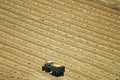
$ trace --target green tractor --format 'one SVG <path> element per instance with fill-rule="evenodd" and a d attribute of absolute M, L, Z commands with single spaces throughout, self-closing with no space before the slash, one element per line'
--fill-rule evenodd
<path fill-rule="evenodd" d="M 48 72 L 52 72 L 52 75 L 57 76 L 64 76 L 65 68 L 65 66 L 53 64 L 53 62 L 51 61 L 45 61 L 47 62 L 43 65 L 45 66 L 42 66 L 42 70 Z"/>
<path fill-rule="evenodd" d="M 51 71 L 51 65 L 54 63 L 51 61 L 45 61 L 47 62 L 43 65 L 45 66 L 42 66 L 42 70 L 46 70 L 44 71 L 49 72 Z"/>

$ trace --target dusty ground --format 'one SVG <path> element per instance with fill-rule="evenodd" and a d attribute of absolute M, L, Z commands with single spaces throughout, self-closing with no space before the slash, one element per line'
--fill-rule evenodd
<path fill-rule="evenodd" d="M 89 1 L 83 0 L 0 0 L 0 80 L 113 80 L 120 79 L 120 21 L 120 17 L 119 6 L 116 10 L 107 6 L 108 4 L 104 5 L 108 0 L 101 2 L 95 3 L 99 0 L 87 0 Z M 66 66 L 65 76 L 61 77 L 55 77 L 49 74 L 42 71 L 41 67 L 46 60 L 51 60 L 58 64 L 61 64 Z"/>
<path fill-rule="evenodd" d="M 112 8 L 112 9 L 120 11 L 120 0 L 86 0 L 100 5 L 101 5 L 105 7 Z"/>

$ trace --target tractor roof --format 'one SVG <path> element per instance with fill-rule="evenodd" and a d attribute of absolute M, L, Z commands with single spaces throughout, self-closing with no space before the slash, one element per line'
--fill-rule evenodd
<path fill-rule="evenodd" d="M 47 61 L 48 63 L 52 63 L 52 61 Z"/>
<path fill-rule="evenodd" d="M 46 61 L 46 63 L 52 64 L 54 62 L 50 61 Z"/>
<path fill-rule="evenodd" d="M 53 66 L 57 67 L 61 67 L 63 65 L 53 64 Z"/>

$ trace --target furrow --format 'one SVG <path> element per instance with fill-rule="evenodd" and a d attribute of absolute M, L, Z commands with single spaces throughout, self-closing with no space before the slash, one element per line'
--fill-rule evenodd
<path fill-rule="evenodd" d="M 27 68 L 16 63 L 9 60 L 5 59 L 1 57 L 0 56 L 0 61 L 2 65 L 7 66 L 11 67 L 9 68 L 14 68 L 14 69 L 29 75 L 32 75 L 34 73 L 35 75 L 35 71 Z"/>
<path fill-rule="evenodd" d="M 66 44 L 56 41 L 52 40 L 43 36 L 36 34 L 38 33 L 32 33 L 35 31 L 30 32 L 29 30 L 22 28 L 18 27 L 20 26 L 17 27 L 17 25 L 15 28 L 11 26 L 15 26 L 16 25 L 11 25 L 9 24 L 10 28 L 11 28 L 18 31 L 23 32 L 24 32 L 25 35 L 27 32 L 27 35 L 33 35 L 34 38 L 36 35 L 36 38 L 46 42 L 48 42 L 57 46 L 60 46 L 65 48 L 65 49 L 70 51 L 79 53 L 80 55 L 81 51 L 83 53 L 83 51 L 81 50 L 80 52 L 80 50 L 73 47 L 69 47 L 69 45 L 64 45 Z M 97 57 L 96 59 L 98 60 L 97 58 L 101 56 L 96 57 L 98 56 L 95 55 L 91 57 L 94 57 L 92 58 Z M 91 53 L 87 55 L 86 56 L 94 55 Z M 107 63 L 112 63 L 113 64 L 112 60 L 111 62 L 105 62 Z M 72 53 L 73 54 L 77 56 L 79 55 Z M 99 60 L 103 60 L 103 57 L 102 59 L 100 58 Z M 88 53 L 89 52 L 84 52 L 84 53 Z M 7 24 L 8 24 L 8 23 L 4 23 Z M 59 44 L 54 44 L 57 43 Z M 44 43 L 40 43 L 42 44 Z M 63 51 L 62 49 L 61 51 Z M 67 52 L 69 51 L 65 51 Z M 29 28 L 30 28 L 30 27 L 29 26 Z M 43 45 L 41 45 L 41 46 L 42 46 Z M 46 44 L 46 46 L 47 46 L 47 45 Z M 104 60 L 105 60 L 105 59 L 104 58 Z M 111 65 L 112 64 L 110 64 L 110 65 Z"/>
<path fill-rule="evenodd" d="M 56 14 L 53 14 L 57 12 L 57 13 L 61 13 L 62 15 L 64 15 L 64 13 L 62 13 L 56 9 L 54 10 L 54 9 L 46 6 L 41 6 L 41 8 L 44 8 L 44 10 L 47 9 L 48 10 L 49 9 L 49 11 L 44 11 L 44 14 L 47 14 L 48 15 L 51 14 L 52 17 L 56 17 Z M 41 11 L 41 9 L 36 9 L 35 7 L 34 9 L 36 9 L 37 11 Z M 40 7 L 41 4 L 38 4 L 38 6 L 37 7 Z M 62 17 L 60 17 L 56 19 L 61 19 Z M 65 21 L 68 19 L 64 20 L 63 18 L 62 21 Z M 114 31 L 119 33 L 119 31 Z M 19 6 L 19 9 L 22 8 Z M 66 17 L 69 14 L 65 15 Z M 36 3 L 34 3 L 35 5 L 37 5 Z M 52 12 L 50 12 L 51 10 L 53 10 Z M 69 18 L 73 16 L 69 16 Z M 74 17 L 74 19 L 78 17 Z M 81 21 L 85 21 L 85 19 Z M 107 29 L 107 30 L 111 30 L 111 29 Z M 113 33 L 113 29 L 112 29 L 112 33 Z M 21 5 L 24 3 L 21 3 Z M 28 7 L 29 5 L 26 5 Z M 78 22 L 80 19 L 78 19 Z M 80 25 L 83 25 L 83 24 L 80 24 Z M 22 10 L 24 10 L 23 8 Z M 28 11 L 30 11 L 29 9 Z M 33 12 L 32 10 L 31 12 Z M 54 13 L 52 13 L 54 11 Z M 76 12 L 73 12 L 76 13 Z M 65 11 L 67 11 L 65 10 Z M 97 26 L 95 25 L 95 26 Z M 103 31 L 102 32 L 103 33 Z M 19 3 L 20 4 L 20 3 Z M 32 4 L 33 5 L 33 4 Z M 42 11 L 43 11 L 43 10 Z M 35 14 L 35 13 L 34 13 Z M 58 17 L 58 16 L 57 16 Z M 88 22 L 87 22 L 88 23 Z M 95 23 L 94 23 L 95 24 Z M 99 25 L 100 26 L 100 25 Z M 101 28 L 101 27 L 100 27 Z M 109 27 L 110 28 L 110 27 Z M 102 28 L 103 29 L 103 28 Z"/>
<path fill-rule="evenodd" d="M 60 9 L 60 8 L 57 8 L 57 6 L 59 7 L 64 6 L 64 9 L 66 9 L 65 7 L 66 7 L 67 4 L 66 5 L 65 4 L 63 5 L 61 3 L 59 3 L 59 1 L 55 1 L 55 0 L 47 0 L 50 1 L 51 3 L 48 2 L 48 3 L 46 2 L 46 4 L 49 4 L 49 5 L 51 4 L 54 3 L 54 6 L 56 5 L 56 7 L 52 7 L 57 9 Z M 103 20 L 101 24 L 106 25 L 106 26 L 111 26 L 111 28 L 113 28 L 114 29 L 114 27 L 113 26 L 116 26 L 116 29 L 120 29 L 119 25 L 117 25 L 113 23 L 109 23 L 105 21 L 105 18 L 104 21 Z M 70 8 L 67 8 L 67 9 L 72 9 L 72 12 L 73 10 L 75 11 L 73 8 L 70 7 Z M 86 19 L 86 20 L 89 20 L 91 18 L 89 17 L 89 19 Z M 61 6 L 58 6 L 58 5 L 61 5 Z M 67 10 L 64 10 L 66 12 Z M 101 19 L 99 20 L 99 23 Z M 56 5 L 57 3 L 58 5 Z M 80 11 L 79 11 L 80 14 Z M 90 15 L 90 12 L 89 15 Z M 79 16 L 82 17 L 82 16 Z M 44 3 L 45 3 L 45 2 Z M 47 6 L 48 6 L 48 5 Z M 63 10 L 63 9 L 62 9 Z M 84 9 L 85 10 L 85 9 Z M 87 12 L 87 11 L 86 11 Z M 77 12 L 76 13 L 77 13 Z M 64 14 L 63 14 L 64 15 Z M 85 15 L 85 14 L 84 14 Z M 77 17 L 78 17 L 78 16 Z M 93 16 L 92 16 L 93 17 Z M 74 18 L 75 19 L 75 18 Z M 85 19 L 84 19 L 85 20 Z M 109 19 L 110 20 L 110 19 Z M 91 20 L 90 20 L 91 21 Z M 95 23 L 94 24 L 95 24 Z M 97 27 L 98 27 L 98 26 Z"/>
<path fill-rule="evenodd" d="M 17 77 L 20 77 L 27 78 L 29 75 L 19 72 L 8 67 L 9 66 L 0 65 L 0 70 L 1 68 L 0 72 L 3 73 L 7 73 L 13 75 Z M 13 78 L 13 77 L 12 76 L 12 78 Z"/>
<path fill-rule="evenodd" d="M 86 14 L 86 15 L 86 17 L 84 17 L 87 19 L 90 20 L 89 18 L 86 18 L 88 15 L 90 17 L 95 19 L 92 21 L 96 21 L 94 20 L 98 21 L 96 20 L 100 21 L 104 20 L 109 22 L 113 22 L 117 24 L 120 24 L 120 21 L 118 20 L 115 19 L 117 18 L 106 17 L 108 16 L 101 15 L 98 13 L 88 10 L 82 8 L 80 8 L 84 6 L 79 7 L 77 5 L 73 5 L 76 4 L 78 4 L 72 1 L 71 2 L 69 1 L 70 2 L 63 0 L 59 0 L 59 1 L 61 4 L 62 6 L 63 4 L 67 7 L 73 9 L 79 12 L 81 12 L 85 14 Z M 80 6 L 82 4 L 78 5 Z M 85 16 L 85 15 L 82 15 L 84 16 Z M 91 14 L 90 15 L 90 13 L 91 13 Z M 99 14 L 99 15 L 98 16 L 98 14 Z M 98 18 L 99 18 L 99 19 L 98 20 Z"/>
<path fill-rule="evenodd" d="M 24 42 L 24 44 L 25 44 L 25 43 Z"/>
<path fill-rule="evenodd" d="M 78 4 L 85 4 L 83 6 L 87 7 L 85 8 L 88 9 L 94 12 L 99 13 L 102 15 L 108 16 L 109 17 L 113 17 L 117 19 L 120 19 L 119 14 L 120 16 L 120 12 L 106 7 L 96 4 L 86 1 L 81 0 L 83 1 L 78 0 L 80 1 L 77 0 L 72 1 Z M 78 5 L 77 4 L 77 6 L 78 6 Z M 116 13 L 113 13 L 114 12 Z"/>
<path fill-rule="evenodd" d="M 30 34 L 32 32 L 28 33 L 30 31 L 26 32 L 26 33 Z M 36 35 L 33 36 L 36 36 L 37 35 L 38 37 L 37 33 Z M 11 27 L 9 28 L 12 28 L 12 24 Z M 15 27 L 18 29 L 20 28 Z M 21 30 L 23 31 L 24 29 Z M 7 24 L 6 22 L 5 24 Z M 13 26 L 14 26 L 14 25 L 13 24 Z M 13 27 L 13 29 L 14 29 L 14 28 Z M 24 31 L 24 32 L 25 32 L 26 31 Z M 41 38 L 40 37 L 40 39 L 41 39 Z M 44 39 L 43 38 L 43 40 L 44 40 Z"/>
<path fill-rule="evenodd" d="M 20 24 L 21 24 L 21 23 L 20 22 Z M 49 36 L 50 36 L 50 35 L 49 34 Z M 52 37 L 53 37 L 53 36 L 52 35 Z M 63 38 L 63 40 L 64 40 L 64 39 Z"/>
<path fill-rule="evenodd" d="M 31 4 L 31 2 L 29 2 L 28 1 L 24 3 L 23 2 L 19 2 L 19 6 L 21 4 L 21 5 L 24 4 L 24 7 L 26 5 L 28 7 L 29 5 L 25 4 L 28 3 L 32 5 L 32 7 L 30 7 L 30 9 L 35 6 L 37 7 L 41 7 L 41 8 L 37 9 L 38 11 L 41 11 L 41 9 L 43 9 L 46 10 L 44 13 L 45 15 L 49 11 L 49 13 L 47 15 L 50 15 L 50 12 L 51 14 L 54 14 L 54 17 L 57 15 L 54 13 L 61 14 L 63 16 L 65 15 L 67 18 L 77 19 L 79 22 L 80 20 L 84 22 L 86 21 L 88 23 L 88 22 L 91 22 L 91 20 L 87 21 L 87 19 L 85 20 L 85 18 L 84 19 L 82 18 L 83 14 L 80 16 L 80 14 L 79 14 L 80 17 L 77 16 L 75 16 L 75 14 L 73 15 L 73 14 L 70 14 L 72 12 L 69 9 L 65 10 L 64 11 L 62 10 L 63 8 L 58 9 L 57 7 L 55 8 L 50 6 L 46 6 L 45 4 L 41 3 L 32 2 L 32 4 Z M 115 26 L 114 29 L 111 29 L 110 27 L 107 27 L 105 30 L 107 30 L 108 31 L 111 30 L 113 32 L 114 29 L 115 29 Z M 96 27 L 99 27 L 100 29 L 103 29 L 104 27 L 106 27 L 105 25 L 103 28 L 99 27 L 101 25 L 99 24 L 99 26 L 96 26 Z M 109 25 L 107 25 L 113 27 L 112 24 L 109 23 Z M 69 10 L 69 13 L 66 13 L 66 11 L 68 11 Z M 119 33 L 119 31 L 115 31 L 116 32 Z M 18 4 L 18 3 L 15 3 L 14 1 L 13 3 Z M 74 12 L 74 13 L 78 13 L 78 12 Z M 105 21 L 102 22 L 103 23 L 106 24 L 104 23 Z M 37 8 L 34 8 L 33 10 Z M 89 18 L 89 19 L 92 19 L 92 18 Z M 93 20 L 98 21 L 94 19 Z M 95 22 L 94 24 L 96 24 Z M 91 25 L 90 23 L 89 25 Z M 34 6 L 33 5 L 34 4 Z M 49 10 L 47 11 L 47 10 Z M 99 21 L 99 22 L 101 22 Z M 116 28 L 118 28 L 116 27 Z M 52 5 L 52 4 L 51 5 Z M 64 8 L 65 9 L 65 8 Z M 24 9 L 23 9 L 24 10 Z M 29 10 L 30 11 L 30 10 Z M 42 10 L 43 11 L 43 10 Z M 72 11 L 73 12 L 73 11 Z M 80 13 L 80 12 L 79 12 Z M 72 16 L 71 16 L 72 15 Z M 68 17 L 67 16 L 68 16 Z M 73 17 L 73 18 L 72 18 Z M 97 24 L 98 25 L 98 24 Z M 118 29 L 117 29 L 118 30 Z"/>
<path fill-rule="evenodd" d="M 33 54 L 34 56 L 39 57 L 40 56 L 40 53 L 43 54 L 43 53 L 25 47 L 24 46 L 20 47 L 20 45 L 17 44 L 12 42 L 5 41 L 5 39 L 2 39 L 2 43 L 4 43 L 5 44 L 6 43 L 6 44 L 9 44 L 11 46 L 11 43 L 13 48 L 19 49 L 17 49 L 26 52 L 26 53 L 30 53 Z M 66 66 L 71 64 L 66 64 L 62 61 L 59 60 L 59 59 L 53 59 L 53 57 L 51 57 L 44 54 L 43 57 L 47 60 L 48 59 L 48 60 L 50 59 L 50 60 L 56 60 L 54 62 L 59 62 L 59 63 L 65 64 Z M 73 72 L 69 71 L 69 70 L 66 70 L 66 72 L 69 71 L 69 73 L 72 73 L 72 75 L 71 76 L 74 76 L 75 79 L 75 76 L 76 76 L 76 79 L 77 77 L 80 77 L 79 75 L 76 74 L 77 72 L 74 70 L 73 69 L 70 69 L 73 70 Z M 5 41 L 5 43 L 3 41 Z M 23 48 L 22 50 L 21 48 Z M 44 55 L 46 56 L 44 57 Z M 15 46 L 14 46 L 15 45 Z M 34 53 L 34 54 L 33 53 Z M 81 76 L 82 77 L 82 76 Z M 83 79 L 84 79 L 84 78 Z"/>
<path fill-rule="evenodd" d="M 102 35 L 98 37 L 106 38 L 106 40 L 110 40 L 110 41 L 113 41 L 113 39 L 111 39 L 109 37 L 108 38 L 106 36 L 102 36 Z M 82 31 L 82 32 L 88 32 L 88 31 Z M 118 44 L 118 43 L 116 43 L 116 41 L 114 41 L 115 43 Z M 87 34 L 91 34 L 91 33 L 87 33 Z M 98 35 L 94 37 L 97 37 Z M 93 38 L 92 40 L 94 40 Z M 19 7 L 20 8 L 20 7 Z M 48 18 L 49 19 L 49 18 Z M 55 21 L 54 21 L 55 22 Z M 78 32 L 79 32 L 79 31 Z M 93 34 L 93 33 L 92 33 Z"/>
<path fill-rule="evenodd" d="M 4 55 L 2 54 L 1 57 L 5 59 L 7 59 L 13 62 L 18 63 L 18 64 L 28 68 L 29 69 L 35 70 L 37 73 L 41 73 L 40 68 L 42 67 L 39 67 L 39 65 L 29 62 L 25 61 L 22 59 L 20 59 L 20 58 L 10 54 L 10 53 L 4 51 L 0 51 L 1 53 L 4 53 Z M 38 74 L 40 77 L 41 75 L 44 76 L 42 74 Z M 45 80 L 48 80 L 48 76 L 47 79 Z M 41 78 L 40 78 L 38 79 L 43 79 Z M 5 56 L 6 55 L 8 56 Z M 34 73 L 35 73 L 35 72 L 34 71 Z"/>
<path fill-rule="evenodd" d="M 0 80 L 58 80 L 115 80 L 120 79 L 120 40 L 120 12 L 112 8 L 111 6 L 119 3 L 109 0 L 104 1 L 106 0 L 100 0 L 97 2 L 97 0 L 93 1 L 93 0 L 48 0 L 1 0 L 0 3 Z M 41 69 L 45 62 L 50 60 L 55 64 L 65 65 L 65 75 L 60 77 L 56 77 L 51 74 L 53 72 L 47 73 Z M 98 4 L 102 1 L 104 4 Z"/>

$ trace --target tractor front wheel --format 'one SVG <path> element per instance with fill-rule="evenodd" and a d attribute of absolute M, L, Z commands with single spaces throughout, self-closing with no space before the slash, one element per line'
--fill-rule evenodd
<path fill-rule="evenodd" d="M 42 66 L 42 70 L 44 71 L 45 70 L 45 66 Z"/>
<path fill-rule="evenodd" d="M 46 72 L 50 72 L 51 71 L 50 68 L 46 68 L 45 70 Z"/>

